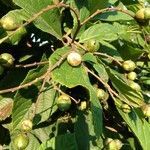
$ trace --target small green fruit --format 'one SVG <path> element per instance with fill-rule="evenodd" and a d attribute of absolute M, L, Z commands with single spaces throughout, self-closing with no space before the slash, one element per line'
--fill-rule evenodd
<path fill-rule="evenodd" d="M 10 31 L 15 30 L 18 26 L 18 25 L 13 17 L 9 16 L 4 16 L 0 21 L 1 25 L 5 30 Z"/>
<path fill-rule="evenodd" d="M 144 15 L 145 19 L 149 20 L 150 18 L 150 8 L 145 8 L 144 13 Z"/>
<path fill-rule="evenodd" d="M 150 104 L 145 104 L 147 105 L 143 105 L 141 108 L 145 117 L 150 117 Z"/>
<path fill-rule="evenodd" d="M 11 54 L 7 53 L 4 53 L 0 55 L 0 64 L 5 67 L 9 67 L 13 65 L 14 64 L 14 60 L 15 60 Z"/>
<path fill-rule="evenodd" d="M 136 64 L 132 61 L 130 60 L 126 60 L 128 61 L 124 61 L 122 65 L 123 69 L 126 71 L 132 71 L 136 68 Z"/>
<path fill-rule="evenodd" d="M 15 138 L 14 136 L 13 142 L 14 146 L 17 150 L 23 150 L 27 147 L 29 143 L 29 139 L 27 135 L 22 133 L 18 134 Z"/>
<path fill-rule="evenodd" d="M 2 75 L 4 71 L 4 69 L 0 64 L 0 75 Z"/>
<path fill-rule="evenodd" d="M 135 72 L 131 72 L 127 74 L 127 77 L 129 80 L 133 80 L 132 81 L 136 79 L 137 75 Z"/>
<path fill-rule="evenodd" d="M 82 58 L 80 54 L 74 51 L 72 52 L 69 54 L 68 53 L 67 59 L 68 63 L 72 66 L 79 66 L 81 64 L 82 60 Z"/>
<path fill-rule="evenodd" d="M 99 42 L 95 40 L 89 40 L 85 42 L 84 45 L 84 46 L 88 52 L 94 52 L 98 50 L 100 46 Z"/>
<path fill-rule="evenodd" d="M 137 91 L 141 91 L 141 88 L 139 84 L 132 81 L 132 82 L 129 83 L 129 86 L 133 89 Z"/>
<path fill-rule="evenodd" d="M 130 113 L 131 111 L 131 107 L 130 106 L 126 104 L 122 104 L 121 107 L 122 111 L 126 113 Z"/>
<path fill-rule="evenodd" d="M 81 110 L 85 110 L 87 107 L 87 102 L 86 101 L 82 101 L 79 108 Z"/>
<path fill-rule="evenodd" d="M 71 104 L 71 100 L 69 96 L 65 94 L 64 94 L 60 96 L 59 96 L 57 100 L 57 104 L 58 108 L 62 111 L 66 111 L 70 108 Z"/>
<path fill-rule="evenodd" d="M 138 10 L 135 15 L 135 18 L 138 20 L 144 20 L 145 16 L 144 18 L 144 10 L 146 9 L 143 8 L 139 10 Z"/>
<path fill-rule="evenodd" d="M 32 130 L 33 124 L 31 120 L 27 119 L 23 121 L 21 125 L 21 130 L 25 132 L 28 132 Z"/>
<path fill-rule="evenodd" d="M 111 138 L 108 138 L 105 143 L 106 147 L 106 150 L 120 150 L 123 144 L 122 143 L 120 140 L 116 139 L 115 140 Z"/>
<path fill-rule="evenodd" d="M 104 101 L 108 99 L 109 95 L 109 94 L 104 91 L 104 90 L 99 88 L 98 90 L 97 88 L 97 96 L 99 99 L 100 100 Z"/>

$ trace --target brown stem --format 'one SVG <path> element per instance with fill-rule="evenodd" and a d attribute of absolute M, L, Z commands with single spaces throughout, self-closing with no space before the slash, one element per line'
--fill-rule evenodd
<path fill-rule="evenodd" d="M 15 65 L 16 68 L 24 68 L 36 66 L 48 64 L 50 62 L 48 61 L 44 61 L 42 62 L 36 62 L 29 64 L 24 65 L 20 64 L 19 65 Z"/>

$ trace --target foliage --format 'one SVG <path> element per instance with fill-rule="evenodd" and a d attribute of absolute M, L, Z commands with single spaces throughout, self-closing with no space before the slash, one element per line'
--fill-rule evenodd
<path fill-rule="evenodd" d="M 81 1 L 73 0 L 65 0 L 61 2 L 58 0 L 1 0 L 0 3 L 0 105 L 0 149 L 16 150 L 16 147 L 23 147 L 27 150 L 98 150 L 102 149 L 109 150 L 115 150 L 124 149 L 133 150 L 138 149 L 149 150 L 150 126 L 149 122 L 150 110 L 150 15 L 150 0 L 85 0 Z M 24 137 L 28 140 L 23 142 Z"/>

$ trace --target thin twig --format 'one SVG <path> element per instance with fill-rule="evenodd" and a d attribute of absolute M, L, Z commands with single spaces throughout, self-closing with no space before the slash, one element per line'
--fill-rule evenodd
<path fill-rule="evenodd" d="M 95 55 L 98 55 L 106 57 L 114 61 L 121 66 L 123 65 L 119 62 L 121 61 L 119 61 L 113 57 L 109 55 L 105 54 L 107 53 L 94 52 Z"/>
<path fill-rule="evenodd" d="M 85 67 L 87 71 L 88 72 L 100 81 L 107 89 L 112 96 L 112 94 L 115 95 L 117 98 L 118 96 L 118 94 L 113 90 L 112 90 L 110 86 L 106 83 L 98 76 L 86 67 Z"/>
<path fill-rule="evenodd" d="M 28 83 L 21 85 L 20 85 L 16 87 L 11 88 L 3 90 L 0 90 L 0 94 L 9 93 L 10 92 L 14 92 L 23 88 L 28 87 L 32 85 L 41 80 L 45 79 L 47 75 L 47 72 L 51 73 L 50 72 L 52 71 L 61 64 L 68 54 L 68 52 L 64 54 L 60 59 L 60 60 L 55 63 L 52 67 L 48 69 L 46 73 L 38 78 L 37 78 L 34 80 Z"/>
<path fill-rule="evenodd" d="M 64 94 L 69 96 L 71 100 L 72 100 L 77 104 L 79 104 L 80 100 L 78 100 L 78 101 L 69 95 L 65 93 L 59 88 L 57 87 L 58 86 L 53 83 L 52 84 L 54 89 L 58 91 L 59 93 Z"/>
<path fill-rule="evenodd" d="M 48 61 L 44 61 L 42 62 L 36 62 L 29 64 L 24 65 L 20 64 L 19 65 L 15 65 L 16 68 L 24 68 L 36 66 L 48 64 L 50 62 Z"/>

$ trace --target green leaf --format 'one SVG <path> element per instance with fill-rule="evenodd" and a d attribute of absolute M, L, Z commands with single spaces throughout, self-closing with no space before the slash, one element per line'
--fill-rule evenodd
<path fill-rule="evenodd" d="M 118 37 L 115 29 L 114 26 L 106 23 L 100 23 L 102 24 L 97 24 L 92 26 L 86 30 L 85 31 L 82 35 L 81 33 L 80 40 L 81 43 L 88 40 L 94 39 L 100 41 L 113 41 L 117 39 Z"/>
<path fill-rule="evenodd" d="M 51 34 L 55 36 L 59 39 L 61 39 L 62 35 L 61 34 L 61 29 L 60 14 L 58 9 L 54 9 L 46 12 L 42 11 L 45 12 L 40 16 L 39 16 L 37 20 L 34 21 L 34 23 L 37 27 L 43 31 Z M 30 17 L 31 18 L 36 15 L 43 9 L 47 7 L 48 5 L 52 5 L 53 4 L 52 0 L 44 0 L 40 1 L 30 0 L 14 0 L 14 3 L 23 8 Z"/>
<path fill-rule="evenodd" d="M 55 141 L 56 145 L 55 149 L 58 150 L 66 150 L 67 147 L 67 150 L 78 150 L 76 141 L 75 136 L 75 134 L 71 133 L 73 134 L 68 134 L 70 133 L 63 135 L 61 135 L 57 136 Z"/>
<path fill-rule="evenodd" d="M 38 149 L 39 150 L 47 150 L 45 149 L 55 150 L 55 138 L 52 138 L 52 139 L 45 141 L 47 142 L 42 143 Z"/>
<path fill-rule="evenodd" d="M 144 119 L 140 118 L 140 117 L 136 111 L 134 111 L 130 114 L 124 113 L 118 108 L 118 110 L 120 114 L 130 128 L 134 134 L 138 139 L 143 149 L 144 150 L 149 150 L 150 144 L 149 137 L 150 139 L 150 126 L 148 122 Z"/>
<path fill-rule="evenodd" d="M 122 20 L 127 21 L 132 20 L 134 19 L 130 16 L 126 14 L 121 12 L 112 11 L 110 12 L 106 12 L 96 16 L 94 19 L 96 19 L 97 21 L 97 19 L 105 21 L 121 21 Z"/>
<path fill-rule="evenodd" d="M 66 86 L 70 88 L 72 88 L 78 85 L 84 86 L 85 87 L 89 81 L 87 77 L 87 74 L 85 70 L 82 66 L 82 65 L 76 67 L 72 67 L 72 66 L 68 64 L 67 60 L 65 59 L 62 63 L 62 64 L 52 71 L 51 75 L 53 80 L 60 83 L 61 84 Z M 51 55 L 50 60 L 50 66 L 54 65 L 55 63 L 61 59 L 63 55 L 67 54 L 70 50 L 72 48 L 67 47 L 63 47 L 63 48 L 58 49 Z"/>
<path fill-rule="evenodd" d="M 17 128 L 22 120 L 28 112 L 32 104 L 32 101 L 36 100 L 38 93 L 38 87 L 35 83 L 34 85 L 28 87 L 20 90 L 17 92 L 14 98 L 14 105 L 12 115 L 13 129 Z M 28 83 L 34 80 L 42 75 L 46 72 L 47 68 L 47 66 L 43 67 L 39 67 L 36 69 L 31 70 L 28 74 L 24 80 L 21 85 L 26 84 L 24 83 Z"/>
<path fill-rule="evenodd" d="M 44 88 L 40 95 L 38 97 L 38 103 L 36 111 L 36 114 L 39 118 L 40 116 L 40 122 L 42 122 L 48 119 L 49 117 L 57 108 L 55 104 L 55 100 L 56 92 L 51 85 L 48 85 L 48 86 Z"/>
<path fill-rule="evenodd" d="M 143 104 L 143 97 L 141 93 L 140 93 L 128 86 L 123 77 L 123 76 L 118 73 L 117 72 L 107 68 L 107 71 L 112 83 L 115 88 L 119 93 L 122 98 L 122 100 L 123 100 L 127 103 L 131 103 L 135 106 L 137 107 L 139 105 Z"/>
<path fill-rule="evenodd" d="M 4 99 L 0 100 L 0 121 L 4 120 L 11 115 L 13 106 L 13 100 L 10 98 L 2 98 Z"/>

